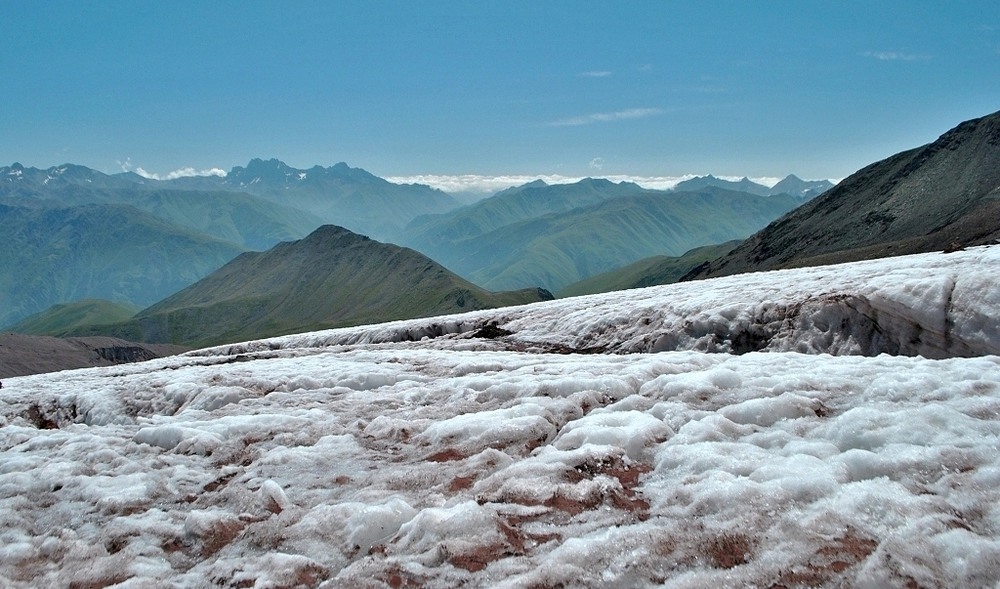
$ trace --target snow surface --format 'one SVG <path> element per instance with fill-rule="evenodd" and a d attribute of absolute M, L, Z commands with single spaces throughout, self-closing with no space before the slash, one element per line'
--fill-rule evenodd
<path fill-rule="evenodd" d="M 529 306 L 246 342 L 143 363 L 7 379 L 0 395 L 0 587 L 672 587 L 1000 587 L 1000 356 L 1000 296 L 996 277 L 1000 246 L 855 264 L 769 273 L 548 302 Z M 472 336 L 492 320 L 514 334 L 491 340 Z"/>

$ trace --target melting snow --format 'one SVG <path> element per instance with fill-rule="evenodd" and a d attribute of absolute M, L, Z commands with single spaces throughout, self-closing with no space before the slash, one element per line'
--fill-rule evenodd
<path fill-rule="evenodd" d="M 8 379 L 0 393 L 0 586 L 233 587 L 918 587 L 996 587 L 1000 572 L 1000 356 L 1000 290 L 995 277 L 1000 247 L 738 277 L 437 318 L 274 338 L 137 364 Z M 471 336 L 485 321 L 495 321 L 514 335 L 489 341 Z M 864 356 L 886 350 L 911 356 Z"/>

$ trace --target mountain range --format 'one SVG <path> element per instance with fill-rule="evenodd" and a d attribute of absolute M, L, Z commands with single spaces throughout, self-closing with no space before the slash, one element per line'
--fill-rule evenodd
<path fill-rule="evenodd" d="M 308 212 L 328 223 L 332 222 L 356 232 L 381 240 L 392 239 L 415 217 L 424 214 L 441 213 L 455 208 L 461 204 L 447 193 L 419 184 L 394 184 L 359 168 L 353 168 L 342 162 L 327 168 L 317 166 L 304 170 L 293 168 L 276 159 L 266 160 L 252 159 L 246 167 L 234 167 L 225 177 L 213 180 L 229 189 L 247 192 L 275 203 L 289 205 Z"/>
<path fill-rule="evenodd" d="M 553 292 L 578 281 L 652 255 L 679 255 L 694 247 L 745 238 L 775 218 L 801 204 L 803 199 L 787 195 L 759 196 L 708 186 L 693 192 L 648 190 L 631 183 L 615 183 L 601 179 L 586 179 L 574 184 L 548 185 L 540 181 L 501 192 L 472 205 L 443 214 L 416 218 L 399 238 L 402 244 L 418 249 L 469 280 L 490 289 L 510 289 L 539 285 Z"/>
<path fill-rule="evenodd" d="M 746 177 L 736 181 L 725 180 L 711 175 L 686 180 L 678 183 L 673 190 L 678 191 L 696 191 L 710 187 L 714 187 L 753 194 L 760 196 L 771 196 L 781 194 L 786 194 L 806 200 L 812 199 L 828 190 L 835 185 L 829 180 L 803 180 L 794 175 L 788 175 L 773 186 L 769 187 L 753 181 Z"/>
<path fill-rule="evenodd" d="M 72 163 L 42 170 L 14 164 L 0 169 L 0 220 L 11 239 L 2 261 L 19 272 L 0 277 L 0 326 L 10 326 L 53 305 L 94 298 L 144 308 L 203 278 L 243 251 L 264 251 L 278 243 L 297 240 L 327 222 L 382 240 L 413 247 L 488 290 L 546 287 L 551 290 L 652 254 L 678 254 L 693 246 L 745 236 L 786 210 L 782 195 L 732 230 L 703 235 L 650 231 L 645 217 L 662 214 L 663 204 L 639 196 L 668 193 L 645 190 L 634 184 L 587 179 L 572 185 L 547 186 L 542 182 L 529 183 L 463 208 L 447 194 L 426 186 L 394 184 L 346 164 L 297 170 L 275 159 L 255 159 L 222 175 L 156 180 L 131 172 L 109 175 Z M 607 229 L 585 238 L 578 231 L 580 222 Z M 603 210 L 586 208 L 619 197 L 631 197 Z M 544 235 L 555 221 L 558 234 Z M 728 219 L 721 209 L 708 214 Z M 544 218 L 557 212 L 565 219 Z"/>
<path fill-rule="evenodd" d="M 8 238 L 0 263 L 19 270 L 0 275 L 0 326 L 8 326 L 53 305 L 86 299 L 103 299 L 142 308 L 167 297 L 217 269 L 243 251 L 267 249 L 280 242 L 300 239 L 324 223 L 343 220 L 357 230 L 372 229 L 396 230 L 416 216 L 458 205 L 444 193 L 425 186 L 396 185 L 344 164 L 298 171 L 274 160 L 254 160 L 245 168 L 236 167 L 228 176 L 153 180 L 131 173 L 109 175 L 81 166 L 67 164 L 44 170 L 16 165 L 0 168 L 0 222 Z"/>

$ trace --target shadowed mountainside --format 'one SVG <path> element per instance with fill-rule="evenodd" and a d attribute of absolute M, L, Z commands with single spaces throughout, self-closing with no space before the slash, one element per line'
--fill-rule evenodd
<path fill-rule="evenodd" d="M 729 254 L 689 274 L 686 279 L 700 278 L 789 267 L 800 267 L 877 258 L 991 243 L 1000 238 L 1000 112 L 988 116 L 964 122 L 928 145 L 903 152 L 863 168 L 824 194 L 772 223 L 748 239 Z"/>

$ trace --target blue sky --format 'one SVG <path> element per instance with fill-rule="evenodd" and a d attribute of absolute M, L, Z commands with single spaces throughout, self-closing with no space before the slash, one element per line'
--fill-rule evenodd
<path fill-rule="evenodd" d="M 1000 11 L 994 2 L 495 2 L 3 2 L 0 23 L 0 162 L 42 167 L 72 162 L 107 172 L 121 171 L 120 162 L 161 174 L 180 168 L 229 168 L 255 157 L 277 157 L 298 168 L 346 162 L 383 176 L 480 174 L 657 175 L 701 174 L 767 176 L 842 177 L 875 160 L 930 141 L 959 122 L 1000 110 Z"/>

